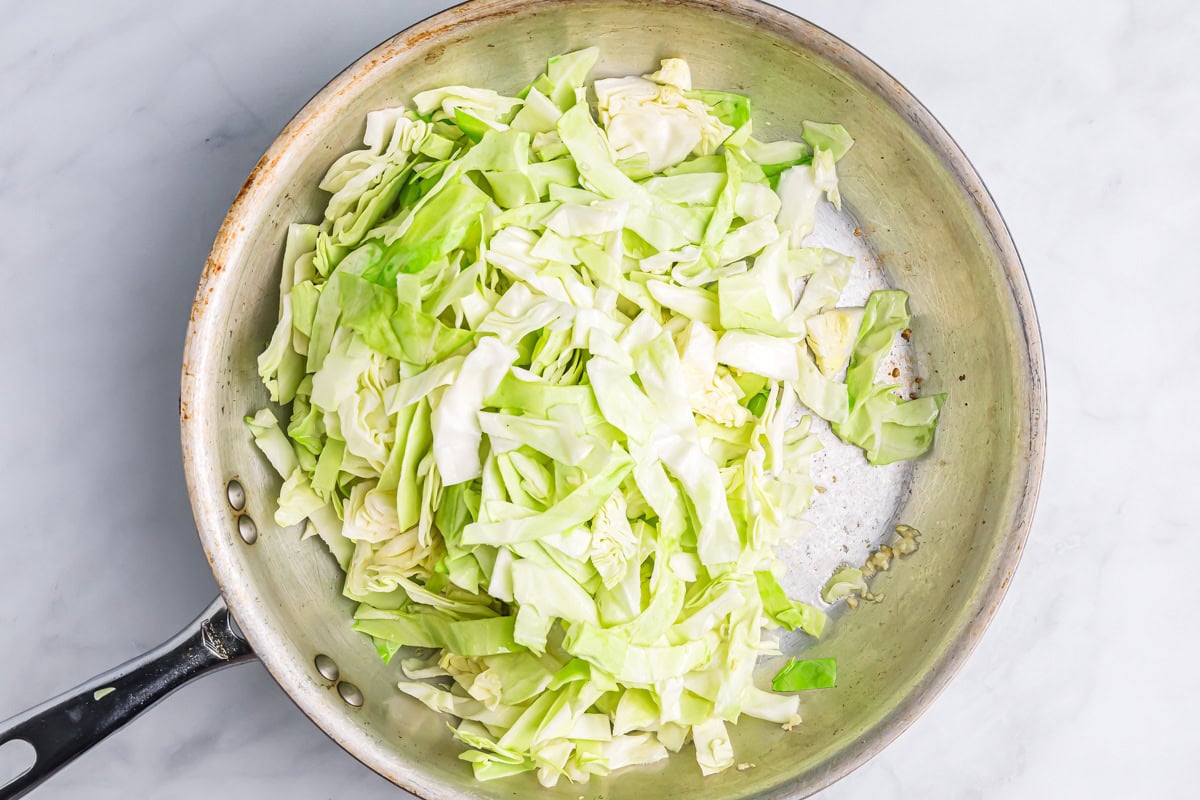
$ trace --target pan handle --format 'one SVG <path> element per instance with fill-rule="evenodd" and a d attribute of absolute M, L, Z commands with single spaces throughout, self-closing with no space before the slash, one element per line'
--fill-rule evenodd
<path fill-rule="evenodd" d="M 178 688 L 201 675 L 252 659 L 253 651 L 241 634 L 222 599 L 218 598 L 191 624 L 160 646 L 59 696 L 0 723 L 0 746 L 12 741 L 23 740 L 34 748 L 37 758 L 28 770 L 0 787 L 0 800 L 12 800 L 23 796 L 80 755 Z"/>

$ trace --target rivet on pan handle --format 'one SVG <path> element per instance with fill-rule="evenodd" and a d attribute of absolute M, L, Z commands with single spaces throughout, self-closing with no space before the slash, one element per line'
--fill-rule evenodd
<path fill-rule="evenodd" d="M 0 745 L 12 741 L 23 741 L 35 748 L 36 760 L 29 769 L 0 788 L 0 800 L 12 800 L 23 796 L 70 762 L 182 685 L 206 673 L 252 659 L 254 655 L 249 645 L 242 637 L 223 600 L 219 598 L 191 624 L 174 637 L 153 650 L 36 707 L 0 723 Z"/>

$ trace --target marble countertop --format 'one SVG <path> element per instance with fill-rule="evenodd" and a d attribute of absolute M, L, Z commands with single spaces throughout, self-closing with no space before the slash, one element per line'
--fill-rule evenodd
<path fill-rule="evenodd" d="M 827 799 L 1184 796 L 1200 741 L 1194 618 L 1200 595 L 1192 570 L 1196 468 L 1200 271 L 1191 238 L 1200 219 L 1199 85 L 1189 55 L 1200 42 L 1200 5 L 1186 1 L 1028 0 L 983 4 L 928 0 L 821 3 L 780 2 L 848 40 L 893 73 L 944 122 L 985 177 L 1021 249 L 1040 312 L 1048 361 L 1051 436 L 1042 501 L 1027 553 L 1000 613 L 969 665 L 925 715 L 880 756 L 821 796 Z M 0 215 L 5 221 L 0 290 L 0 503 L 12 512 L 0 540 L 0 719 L 156 644 L 191 618 L 216 592 L 191 520 L 180 463 L 177 418 L 178 369 L 186 321 L 199 270 L 225 209 L 253 164 L 291 114 L 323 83 L 372 45 L 446 4 L 359 0 L 348 15 L 323 2 L 4 2 L 0 39 Z M 80 759 L 34 796 L 49 798 L 393 798 L 400 793 L 345 754 L 308 722 L 258 665 L 226 671 L 192 686 Z"/>

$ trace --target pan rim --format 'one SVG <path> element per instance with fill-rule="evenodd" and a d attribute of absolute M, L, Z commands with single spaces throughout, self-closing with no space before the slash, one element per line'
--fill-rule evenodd
<path fill-rule="evenodd" d="M 400 787 L 421 797 L 454 797 L 458 794 L 441 783 L 426 779 L 357 726 L 341 724 L 328 710 L 327 695 L 296 673 L 282 649 L 287 646 L 256 608 L 254 589 L 237 578 L 231 566 L 233 542 L 220 534 L 225 513 L 220 501 L 224 491 L 209 469 L 205 439 L 215 421 L 205 416 L 205 396 L 212 390 L 200 378 L 220 332 L 212 329 L 213 296 L 232 283 L 225 266 L 238 264 L 248 244 L 246 220 L 260 216 L 283 164 L 303 150 L 304 135 L 339 110 L 341 98 L 393 60 L 419 45 L 449 38 L 458 27 L 536 9 L 562 7 L 553 0 L 471 0 L 431 16 L 403 30 L 363 55 L 329 82 L 292 118 L 257 163 L 231 205 L 205 265 L 190 318 L 183 359 L 180 407 L 182 450 L 187 487 L 201 543 L 223 596 L 247 638 L 273 678 L 311 721 L 357 760 Z M 962 668 L 995 615 L 1013 577 L 1031 528 L 1044 468 L 1047 406 L 1044 355 L 1036 310 L 1023 265 L 1005 221 L 974 166 L 934 115 L 891 75 L 853 47 L 813 23 L 760 0 L 662 0 L 667 3 L 763 26 L 799 47 L 821 53 L 878 94 L 897 111 L 941 158 L 944 166 L 976 201 L 983 230 L 988 233 L 1014 305 L 1016 327 L 1025 349 L 1017 356 L 1026 374 L 1028 418 L 1019 421 L 1028 438 L 1024 473 L 1014 475 L 1013 527 L 998 545 L 968 612 L 969 621 L 952 637 L 928 670 L 890 712 L 875 722 L 860 739 L 833 756 L 820 772 L 768 791 L 763 797 L 804 797 L 831 785 L 878 754 L 920 716 Z M 630 0 L 585 0 L 592 5 L 629 4 Z"/>

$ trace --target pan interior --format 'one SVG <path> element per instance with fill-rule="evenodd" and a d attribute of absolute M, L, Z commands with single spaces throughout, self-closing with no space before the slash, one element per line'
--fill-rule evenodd
<path fill-rule="evenodd" d="M 504 797 L 534 791 L 533 778 L 475 784 L 443 719 L 393 689 L 399 671 L 380 662 L 369 640 L 349 630 L 353 604 L 340 596 L 340 571 L 319 543 L 270 522 L 280 482 L 252 445 L 241 418 L 268 403 L 254 363 L 276 320 L 280 262 L 287 223 L 319 220 L 325 199 L 316 184 L 334 158 L 360 144 L 366 111 L 406 102 L 417 91 L 454 82 L 513 93 L 541 71 L 547 56 L 595 44 L 602 50 L 596 77 L 646 73 L 664 56 L 683 56 L 691 64 L 696 85 L 748 93 L 754 101 L 756 136 L 795 139 L 802 119 L 840 121 L 857 140 L 839 168 L 848 217 L 828 221 L 832 245 L 861 258 L 853 295 L 890 283 L 910 291 L 915 348 L 896 356 L 906 379 L 922 375 L 922 392 L 949 391 L 933 453 L 915 464 L 875 470 L 834 438 L 815 466 L 818 483 L 826 488 L 810 516 L 817 528 L 788 553 L 790 587 L 810 598 L 837 562 L 856 561 L 899 520 L 922 530 L 922 549 L 873 585 L 886 599 L 840 615 L 809 655 L 839 657 L 839 686 L 804 697 L 804 724 L 793 731 L 747 719 L 733 733 L 738 761 L 756 766 L 702 779 L 689 750 L 667 762 L 545 792 L 549 796 L 626 798 L 678 794 L 700 798 L 804 794 L 822 787 L 888 742 L 940 687 L 966 651 L 969 632 L 990 613 L 1024 536 L 1040 463 L 1040 360 L 1022 274 L 1006 234 L 969 166 L 928 115 L 886 76 L 831 36 L 774 10 L 740 3 L 481 2 L 439 16 L 381 46 L 314 99 L 269 152 L 236 204 L 213 252 L 190 331 L 181 411 L 190 487 L 202 537 L 229 603 L 270 670 L 310 717 L 372 768 L 426 796 Z M 246 487 L 248 511 L 262 532 L 252 547 L 241 540 L 224 488 L 235 477 Z M 313 663 L 318 654 L 328 655 L 367 699 L 362 709 L 351 708 Z"/>

